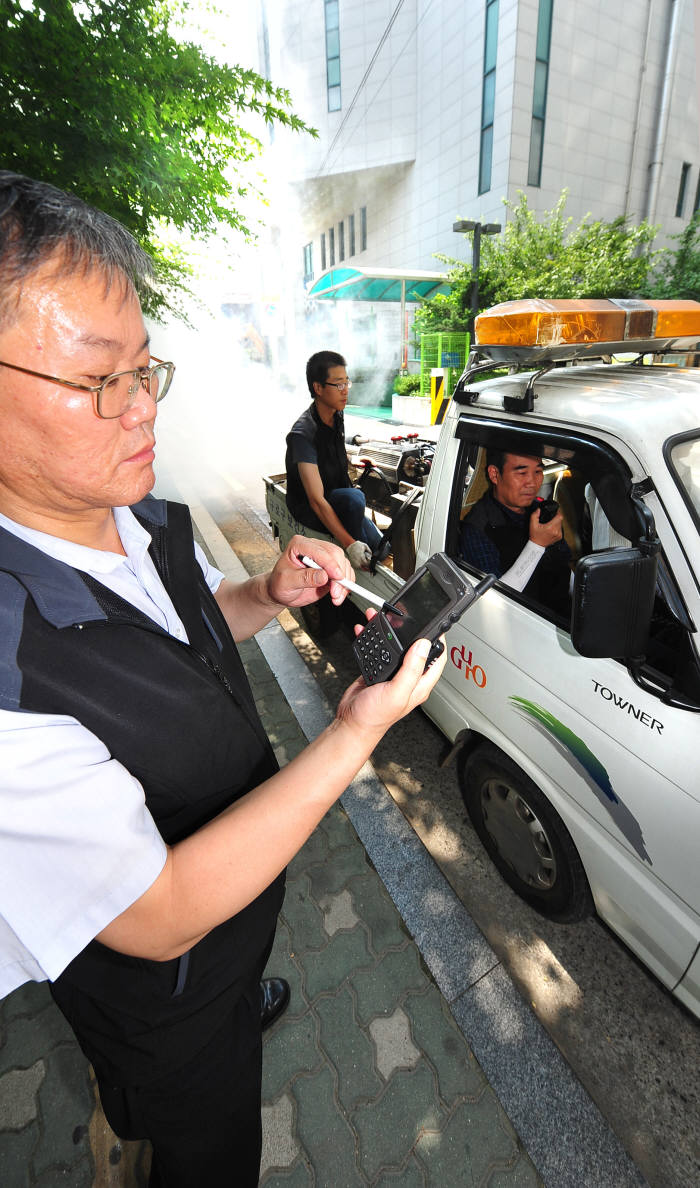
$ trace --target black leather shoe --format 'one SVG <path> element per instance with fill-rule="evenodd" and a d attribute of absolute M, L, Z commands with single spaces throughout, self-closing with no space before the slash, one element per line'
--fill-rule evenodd
<path fill-rule="evenodd" d="M 261 1001 L 261 1018 L 262 1030 L 267 1029 L 287 1007 L 290 997 L 290 987 L 287 981 L 281 978 L 268 978 L 260 981 Z"/>

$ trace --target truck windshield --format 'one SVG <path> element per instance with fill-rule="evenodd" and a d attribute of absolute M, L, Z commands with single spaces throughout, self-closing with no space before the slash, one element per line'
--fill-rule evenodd
<path fill-rule="evenodd" d="M 676 479 L 684 493 L 687 501 L 694 513 L 695 521 L 700 527 L 700 437 L 676 443 L 670 450 L 670 460 Z"/>

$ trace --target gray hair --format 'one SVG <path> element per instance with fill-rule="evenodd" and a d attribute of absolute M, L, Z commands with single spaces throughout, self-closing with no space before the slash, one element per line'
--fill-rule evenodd
<path fill-rule="evenodd" d="M 57 277 L 97 268 L 104 273 L 107 289 L 117 279 L 124 281 L 138 293 L 143 292 L 153 274 L 152 261 L 127 229 L 109 215 L 88 205 L 80 199 L 53 186 L 10 171 L 0 170 L 0 317 L 9 317 L 19 304 L 23 281 L 50 259 L 55 260 Z"/>

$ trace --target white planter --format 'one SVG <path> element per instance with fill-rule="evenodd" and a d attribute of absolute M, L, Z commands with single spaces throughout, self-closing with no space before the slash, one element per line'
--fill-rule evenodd
<path fill-rule="evenodd" d="M 431 424 L 431 400 L 429 396 L 411 396 L 392 394 L 392 420 L 408 425 L 426 426 Z"/>

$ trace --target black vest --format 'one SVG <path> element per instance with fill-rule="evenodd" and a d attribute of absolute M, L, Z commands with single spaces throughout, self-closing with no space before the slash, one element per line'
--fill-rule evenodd
<path fill-rule="evenodd" d="M 517 519 L 510 515 L 488 490 L 474 506 L 466 519 L 469 524 L 482 532 L 492 541 L 499 553 L 501 574 L 506 572 L 515 562 L 529 539 L 529 512 L 525 513 Z M 569 597 L 569 586 L 570 572 L 568 561 L 570 554 L 567 546 L 560 541 L 547 547 L 523 591 L 530 599 L 552 610 L 560 616 L 568 617 L 570 608 Z"/>
<path fill-rule="evenodd" d="M 164 840 L 170 844 L 186 837 L 278 769 L 257 713 L 243 667 L 227 626 L 195 560 L 188 508 L 149 499 L 132 509 L 152 537 L 151 555 L 191 642 L 184 645 L 101 584 L 4 532 L 0 537 L 0 570 L 11 573 L 25 593 L 14 640 L 19 696 L 16 709 L 72 716 L 90 730 L 144 787 L 146 803 Z M 186 1062 L 208 1040 L 266 958 L 283 894 L 283 875 L 246 908 L 207 935 L 184 958 L 163 962 L 128 957 L 93 941 L 70 963 L 51 988 L 99 1075 L 116 1085 L 143 1084 Z M 12 629 L 1 646 L 12 650 Z M 8 605 L 6 577 L 0 595 Z"/>

